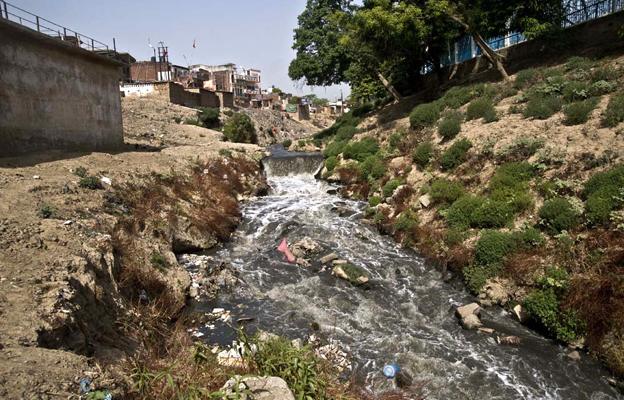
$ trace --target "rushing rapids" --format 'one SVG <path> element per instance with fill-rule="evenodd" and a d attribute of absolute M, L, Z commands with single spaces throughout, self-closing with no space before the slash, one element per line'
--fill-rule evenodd
<path fill-rule="evenodd" d="M 360 221 L 364 204 L 345 200 L 327 193 L 331 186 L 314 178 L 323 162 L 319 155 L 298 155 L 278 153 L 264 161 L 272 189 L 271 195 L 251 201 L 244 209 L 244 222 L 229 244 L 209 255 L 213 260 L 230 262 L 239 271 L 243 284 L 232 293 L 224 293 L 212 304 L 199 304 L 200 308 L 222 307 L 231 311 L 234 319 L 241 317 L 255 317 L 250 328 L 258 328 L 293 338 L 303 338 L 311 333 L 311 323 L 319 324 L 321 333 L 336 340 L 350 353 L 354 371 L 374 390 L 387 385 L 381 371 L 385 363 L 396 362 L 411 373 L 417 382 L 423 382 L 428 399 L 615 399 L 622 398 L 607 384 L 605 371 L 587 356 L 580 361 L 569 360 L 566 350 L 513 321 L 504 310 L 495 307 L 482 311 L 482 321 L 501 335 L 516 335 L 523 341 L 518 347 L 497 344 L 495 337 L 461 329 L 454 315 L 455 306 L 475 301 L 463 288 L 443 281 L 441 274 L 415 253 L 404 249 Z M 321 244 L 327 252 L 332 251 L 366 270 L 371 278 L 371 285 L 367 290 L 338 279 L 317 265 L 302 267 L 285 262 L 275 247 L 285 236 L 291 243 L 306 236 Z M 235 334 L 223 325 L 204 332 L 208 341 L 229 342 Z"/>

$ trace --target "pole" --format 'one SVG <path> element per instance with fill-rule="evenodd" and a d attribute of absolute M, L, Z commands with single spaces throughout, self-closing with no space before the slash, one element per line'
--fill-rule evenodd
<path fill-rule="evenodd" d="M 114 37 L 113 40 L 113 49 L 115 53 L 117 52 L 116 49 L 116 41 Z"/>

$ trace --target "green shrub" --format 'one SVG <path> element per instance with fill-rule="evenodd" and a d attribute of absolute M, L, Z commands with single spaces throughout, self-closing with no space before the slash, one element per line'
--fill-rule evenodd
<path fill-rule="evenodd" d="M 250 339 L 241 332 L 241 341 L 245 347 L 244 357 L 256 366 L 260 375 L 280 377 L 285 381 L 297 399 L 316 399 L 323 400 L 327 398 L 325 392 L 327 381 L 323 374 L 322 369 L 313 351 L 309 346 L 295 347 L 290 340 L 279 337 L 261 340 L 257 337 Z"/>
<path fill-rule="evenodd" d="M 568 59 L 565 65 L 566 71 L 589 71 L 594 65 L 593 61 L 585 57 L 573 56 Z"/>
<path fill-rule="evenodd" d="M 371 196 L 368 201 L 370 207 L 375 207 L 380 204 L 381 204 L 383 200 L 381 197 L 377 196 Z"/>
<path fill-rule="evenodd" d="M 291 139 L 287 139 L 283 141 L 282 144 L 285 149 L 289 149 L 292 144 L 292 140 Z"/>
<path fill-rule="evenodd" d="M 402 180 L 401 180 L 397 178 L 389 180 L 383 187 L 382 190 L 384 197 L 388 197 L 392 196 L 392 195 L 397 188 L 403 184 Z"/>
<path fill-rule="evenodd" d="M 567 125 L 578 125 L 587 122 L 589 118 L 591 113 L 596 107 L 598 103 L 596 99 L 588 99 L 588 100 L 572 103 L 564 107 L 563 111 L 565 116 L 565 121 L 563 122 Z"/>
<path fill-rule="evenodd" d="M 43 204 L 45 205 L 42 205 L 38 212 L 38 216 L 43 219 L 47 219 L 51 218 L 55 215 L 56 211 L 55 208 L 48 204 Z"/>
<path fill-rule="evenodd" d="M 624 122 L 624 93 L 620 93 L 612 95 L 610 99 L 607 107 L 603 115 L 602 120 L 602 125 L 606 127 L 616 127 L 619 123 Z"/>
<path fill-rule="evenodd" d="M 220 125 L 220 108 L 199 108 L 199 112 L 197 118 L 202 125 L 207 128 L 214 128 Z"/>
<path fill-rule="evenodd" d="M 187 125 L 203 126 L 200 121 L 196 118 L 185 118 L 183 122 L 186 126 Z"/>
<path fill-rule="evenodd" d="M 473 88 L 470 86 L 454 86 L 448 90 L 442 98 L 442 102 L 445 106 L 450 108 L 455 109 L 459 108 L 473 99 L 474 95 Z"/>
<path fill-rule="evenodd" d="M 86 177 L 88 175 L 88 171 L 85 167 L 81 166 L 78 166 L 74 171 L 74 175 L 75 175 L 82 178 Z"/>
<path fill-rule="evenodd" d="M 346 141 L 333 141 L 327 145 L 324 150 L 323 153 L 325 157 L 335 157 L 342 153 L 346 147 L 347 143 Z"/>
<path fill-rule="evenodd" d="M 527 162 L 512 162 L 500 166 L 495 173 L 490 181 L 489 188 L 491 199 L 500 202 L 504 202 L 511 206 L 514 213 L 518 213 L 532 208 L 533 204 L 533 199 L 528 190 L 528 182 L 534 177 L 534 167 Z"/>
<path fill-rule="evenodd" d="M 549 287 L 539 289 L 532 292 L 527 296 L 523 303 L 526 313 L 533 322 L 546 331 L 548 335 L 566 343 L 571 342 L 581 336 L 584 330 L 584 326 L 574 313 L 561 309 L 560 302 L 554 288 Z"/>
<path fill-rule="evenodd" d="M 520 71 L 516 74 L 516 78 L 514 83 L 514 87 L 518 89 L 523 89 L 531 86 L 541 79 L 541 75 L 539 70 L 532 68 Z"/>
<path fill-rule="evenodd" d="M 589 96 L 601 96 L 613 92 L 617 87 L 616 83 L 603 80 L 594 82 L 589 89 Z"/>
<path fill-rule="evenodd" d="M 464 231 L 460 229 L 456 228 L 451 228 L 446 231 L 444 241 L 447 246 L 451 247 L 464 242 L 468 238 L 468 234 Z"/>
<path fill-rule="evenodd" d="M 406 232 L 411 230 L 418 225 L 418 214 L 411 210 L 407 210 L 402 212 L 396 220 L 394 224 L 394 228 L 398 231 Z"/>
<path fill-rule="evenodd" d="M 594 225 L 599 224 L 608 224 L 611 212 L 622 206 L 624 202 L 624 165 L 619 165 L 609 170 L 595 174 L 584 184 L 583 196 L 587 199 L 586 204 L 586 215 L 589 222 Z"/>
<path fill-rule="evenodd" d="M 471 225 L 477 228 L 502 228 L 513 221 L 514 209 L 506 202 L 489 199 L 484 202 L 472 213 L 471 220 L 472 218 Z"/>
<path fill-rule="evenodd" d="M 442 155 L 440 160 L 440 164 L 443 170 L 452 170 L 466 161 L 466 157 L 467 153 L 472 147 L 472 143 L 467 139 L 461 139 L 449 147 Z"/>
<path fill-rule="evenodd" d="M 225 116 L 230 117 L 234 115 L 234 111 L 233 111 L 230 109 L 226 109 L 223 113 Z"/>
<path fill-rule="evenodd" d="M 80 187 L 89 189 L 94 190 L 101 189 L 102 187 L 101 183 L 99 178 L 95 176 L 84 176 L 86 177 L 82 177 L 79 181 L 79 185 Z"/>
<path fill-rule="evenodd" d="M 595 83 L 601 81 L 616 81 L 622 74 L 622 70 L 614 67 L 611 65 L 606 65 L 593 69 L 591 76 L 591 81 Z"/>
<path fill-rule="evenodd" d="M 404 137 L 403 132 L 394 132 L 389 136 L 388 141 L 388 145 L 389 149 L 393 150 L 397 148 L 398 148 Z"/>
<path fill-rule="evenodd" d="M 464 194 L 464 189 L 462 185 L 458 182 L 451 181 L 446 179 L 437 179 L 432 182 L 429 192 L 430 197 L 434 204 L 452 204 Z"/>
<path fill-rule="evenodd" d="M 487 230 L 482 233 L 476 244 L 475 251 L 475 260 L 478 265 L 486 266 L 491 265 L 501 265 L 505 257 L 512 253 L 516 247 L 516 242 L 512 234 L 491 230 Z"/>
<path fill-rule="evenodd" d="M 371 138 L 365 138 L 359 141 L 355 142 L 348 143 L 343 150 L 343 154 L 346 159 L 353 159 L 361 162 L 370 156 L 377 154 L 379 151 L 379 145 L 375 139 Z"/>
<path fill-rule="evenodd" d="M 566 102 L 573 102 L 580 101 L 584 100 L 588 98 L 590 94 L 590 85 L 586 82 L 574 81 L 570 81 L 565 84 L 562 90 L 563 98 Z"/>
<path fill-rule="evenodd" d="M 447 211 L 445 217 L 449 226 L 459 229 L 465 229 L 471 226 L 473 222 L 473 214 L 486 200 L 482 197 L 470 195 L 465 195 L 456 200 Z"/>
<path fill-rule="evenodd" d="M 224 157 L 228 157 L 228 158 L 233 156 L 233 154 L 231 150 L 227 149 L 220 149 L 218 153 L 220 156 Z"/>
<path fill-rule="evenodd" d="M 514 232 L 513 231 L 512 235 L 517 246 L 526 249 L 543 246 L 542 245 L 546 242 L 544 237 L 539 230 L 533 227 L 527 227 L 520 231 Z"/>
<path fill-rule="evenodd" d="M 155 268 L 162 271 L 167 269 L 168 268 L 168 264 L 164 256 L 161 254 L 157 252 L 153 252 L 151 255 L 150 260 L 151 265 Z"/>
<path fill-rule="evenodd" d="M 457 136 L 461 130 L 461 124 L 463 120 L 462 114 L 458 112 L 451 112 L 442 118 L 438 125 L 438 133 L 446 140 L 451 140 Z"/>
<path fill-rule="evenodd" d="M 373 111 L 374 107 L 372 103 L 371 102 L 367 102 L 362 104 L 355 107 L 352 111 L 353 116 L 357 117 L 361 117 L 367 114 L 372 111 Z"/>
<path fill-rule="evenodd" d="M 434 150 L 433 143 L 429 142 L 423 142 L 416 147 L 412 155 L 413 160 L 419 167 L 424 168 L 428 165 L 433 156 Z"/>
<path fill-rule="evenodd" d="M 414 108 L 410 115 L 410 124 L 412 128 L 417 129 L 423 129 L 421 128 L 432 126 L 436 123 L 440 116 L 440 104 L 437 102 L 429 102 L 431 103 L 420 104 Z"/>
<path fill-rule="evenodd" d="M 335 141 L 347 141 L 353 138 L 353 137 L 358 131 L 357 127 L 347 125 L 339 128 L 334 138 Z"/>
<path fill-rule="evenodd" d="M 578 215 L 571 204 L 567 199 L 559 197 L 547 200 L 539 211 L 539 215 L 542 225 L 550 232 L 554 234 L 559 233 L 564 230 L 568 230 L 574 227 L 578 224 Z"/>
<path fill-rule="evenodd" d="M 523 112 L 525 118 L 543 119 L 547 119 L 562 109 L 562 102 L 559 97 L 551 96 L 532 96 L 529 100 Z"/>
<path fill-rule="evenodd" d="M 240 143 L 257 143 L 256 131 L 253 123 L 251 119 L 247 114 L 241 113 L 236 113 L 228 119 L 223 129 L 224 136 L 228 141 Z"/>
<path fill-rule="evenodd" d="M 336 156 L 329 156 L 325 161 L 325 166 L 327 170 L 327 171 L 331 172 L 334 170 L 338 163 L 338 160 Z"/>
<path fill-rule="evenodd" d="M 361 163 L 360 168 L 362 177 L 366 179 L 367 178 L 378 179 L 384 176 L 386 172 L 386 167 L 384 161 L 378 155 L 373 155 L 368 157 Z"/>
<path fill-rule="evenodd" d="M 493 122 L 498 120 L 497 114 L 493 103 L 492 99 L 488 97 L 481 97 L 472 101 L 468 106 L 466 114 L 466 120 L 473 120 L 483 118 L 487 122 Z"/>
<path fill-rule="evenodd" d="M 486 284 L 487 280 L 496 277 L 500 273 L 502 269 L 501 265 L 496 264 L 488 265 L 478 265 L 474 264 L 467 267 L 462 270 L 465 283 L 472 293 L 478 294 L 482 287 Z"/>

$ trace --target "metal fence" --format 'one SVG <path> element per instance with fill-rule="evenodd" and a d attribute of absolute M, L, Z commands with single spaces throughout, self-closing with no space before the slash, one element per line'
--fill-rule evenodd
<path fill-rule="evenodd" d="M 562 28 L 567 28 L 591 20 L 595 19 L 620 11 L 624 10 L 624 0 L 598 0 L 594 1 L 578 0 L 567 1 L 563 4 L 566 14 L 562 23 Z M 448 50 L 446 55 L 442 57 L 441 62 L 443 66 L 458 64 L 480 56 L 482 53 L 471 36 L 466 35 L 457 40 Z M 485 41 L 495 50 L 503 49 L 525 41 L 527 40 L 525 36 L 518 32 L 513 32 L 503 37 L 492 38 Z"/>
<path fill-rule="evenodd" d="M 51 37 L 64 41 L 76 46 L 87 50 L 96 52 L 109 53 L 111 50 L 108 45 L 92 38 L 60 25 L 24 10 L 3 0 L 0 0 L 0 17 L 19 24 Z"/>

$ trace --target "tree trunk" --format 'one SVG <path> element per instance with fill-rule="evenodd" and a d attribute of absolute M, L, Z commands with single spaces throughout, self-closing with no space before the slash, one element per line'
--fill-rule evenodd
<path fill-rule="evenodd" d="M 505 81 L 509 80 L 510 78 L 504 66 L 502 61 L 502 57 L 491 48 L 485 41 L 478 32 L 473 32 L 471 34 L 476 43 L 480 48 L 482 50 L 483 54 L 493 66 L 495 66 Z"/>
<path fill-rule="evenodd" d="M 390 94 L 392 95 L 396 102 L 400 101 L 401 97 L 397 90 L 394 87 L 383 75 L 381 72 L 378 72 L 378 76 L 383 85 Z"/>
<path fill-rule="evenodd" d="M 451 13 L 450 17 L 456 22 L 466 29 L 466 31 L 470 33 L 476 43 L 482 51 L 487 60 L 497 69 L 505 81 L 510 79 L 508 74 L 502 62 L 503 57 L 494 51 L 485 41 L 479 33 L 472 30 L 468 24 L 459 16 Z"/>

